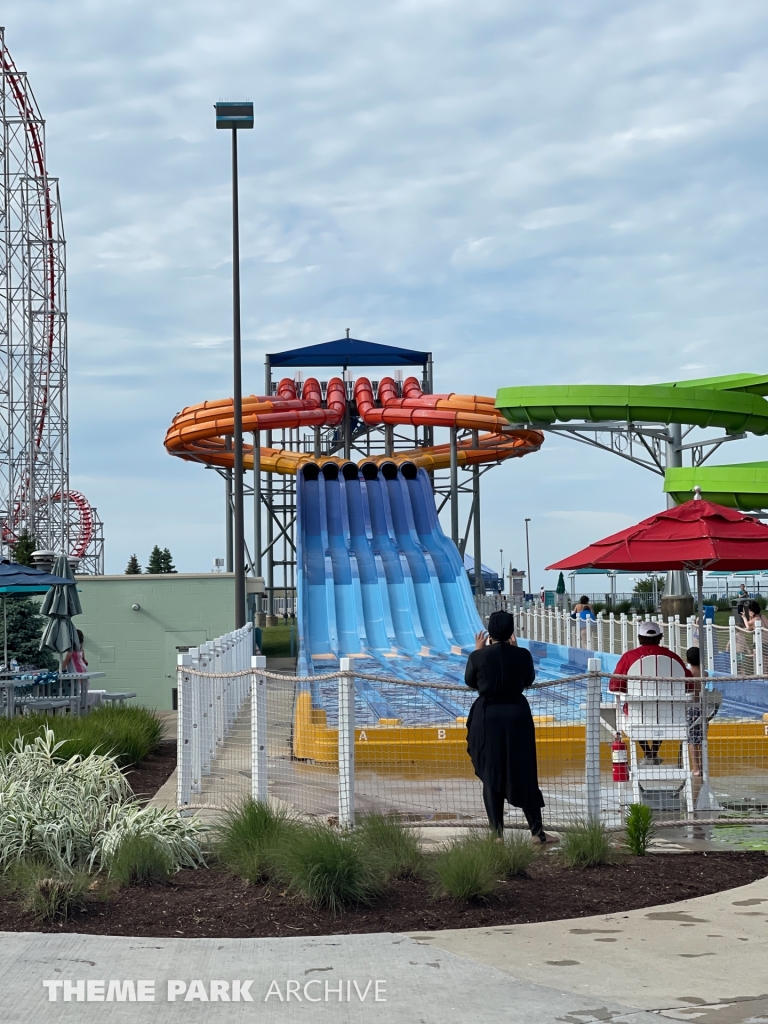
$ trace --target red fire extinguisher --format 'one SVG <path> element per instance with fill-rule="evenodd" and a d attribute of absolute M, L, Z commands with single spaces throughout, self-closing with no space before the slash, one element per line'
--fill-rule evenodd
<path fill-rule="evenodd" d="M 628 754 L 627 744 L 622 740 L 621 734 L 617 732 L 611 748 L 612 752 L 612 761 L 613 781 L 616 783 L 621 782 L 625 782 L 629 780 Z"/>

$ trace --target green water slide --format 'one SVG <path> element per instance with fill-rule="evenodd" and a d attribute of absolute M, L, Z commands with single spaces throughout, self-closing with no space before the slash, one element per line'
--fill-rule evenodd
<path fill-rule="evenodd" d="M 768 435 L 768 375 L 736 374 L 726 376 L 650 385 L 562 385 L 501 388 L 497 393 L 496 406 L 511 424 L 535 424 L 545 429 L 548 424 L 576 421 L 583 423 L 609 423 L 683 425 L 721 428 L 730 434 L 750 433 Z M 690 499 L 694 485 L 700 485 L 704 497 L 721 504 L 746 510 L 768 507 L 768 461 L 738 465 L 671 468 L 666 469 L 664 489 L 679 502 Z"/>

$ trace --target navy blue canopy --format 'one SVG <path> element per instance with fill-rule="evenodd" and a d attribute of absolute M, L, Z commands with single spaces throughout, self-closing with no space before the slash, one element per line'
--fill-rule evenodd
<path fill-rule="evenodd" d="M 46 593 L 51 586 L 64 585 L 74 585 L 75 581 L 54 575 L 35 568 L 13 563 L 4 558 L 0 563 L 0 594 L 25 594 Z"/>
<path fill-rule="evenodd" d="M 345 369 L 351 366 L 425 366 L 430 358 L 430 353 L 422 352 L 349 338 L 333 341 L 268 355 L 271 365 L 275 367 L 340 367 Z"/>

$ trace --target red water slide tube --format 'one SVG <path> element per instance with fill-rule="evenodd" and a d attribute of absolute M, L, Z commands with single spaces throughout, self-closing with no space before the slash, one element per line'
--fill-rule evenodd
<path fill-rule="evenodd" d="M 376 401 L 370 379 L 362 377 L 355 382 L 354 395 L 357 414 L 365 424 L 452 427 L 484 432 L 475 440 L 471 438 L 460 441 L 458 449 L 460 464 L 473 464 L 506 460 L 537 451 L 543 442 L 543 433 L 535 430 L 510 430 L 506 420 L 495 408 L 493 398 L 474 395 L 445 394 L 429 395 L 423 393 L 416 378 L 410 377 L 404 382 L 401 397 L 394 379 L 386 377 L 380 382 Z M 297 397 L 295 381 L 287 378 L 280 380 L 275 397 L 249 396 L 243 398 L 243 430 L 245 434 L 258 431 L 337 426 L 343 419 L 347 406 L 345 383 L 338 377 L 328 381 L 325 404 L 318 380 L 310 377 L 303 385 L 301 398 Z M 230 398 L 187 407 L 175 416 L 165 438 L 165 446 L 170 455 L 221 467 L 232 467 L 231 437 L 234 429 L 233 404 Z M 361 461 L 411 461 L 429 469 L 446 468 L 450 463 L 450 445 L 438 445 L 399 453 L 393 457 L 367 458 Z M 295 473 L 302 463 L 315 461 L 312 455 L 262 446 L 260 453 L 262 470 L 283 473 Z M 244 444 L 244 464 L 248 469 L 253 467 L 253 447 Z M 323 456 L 320 461 L 343 461 Z"/>

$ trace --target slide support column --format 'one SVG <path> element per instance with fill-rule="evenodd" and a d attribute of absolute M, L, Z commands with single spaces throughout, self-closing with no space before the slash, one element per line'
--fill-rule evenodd
<path fill-rule="evenodd" d="M 457 427 L 450 427 L 450 502 L 451 536 L 452 541 L 458 548 L 459 542 L 459 520 L 458 497 L 458 476 Z"/>
<path fill-rule="evenodd" d="M 262 533 L 261 510 L 261 469 L 260 446 L 260 431 L 254 431 L 253 436 L 253 481 L 254 505 L 253 509 L 254 521 L 254 571 L 256 576 L 262 576 Z"/>
<path fill-rule="evenodd" d="M 475 567 L 475 594 L 485 594 L 485 587 L 482 574 L 481 545 L 480 496 L 480 467 L 476 465 L 472 468 L 473 505 L 474 516 L 473 521 L 473 555 Z M 474 448 L 479 447 L 479 436 L 478 431 L 472 430 L 472 443 Z"/>

